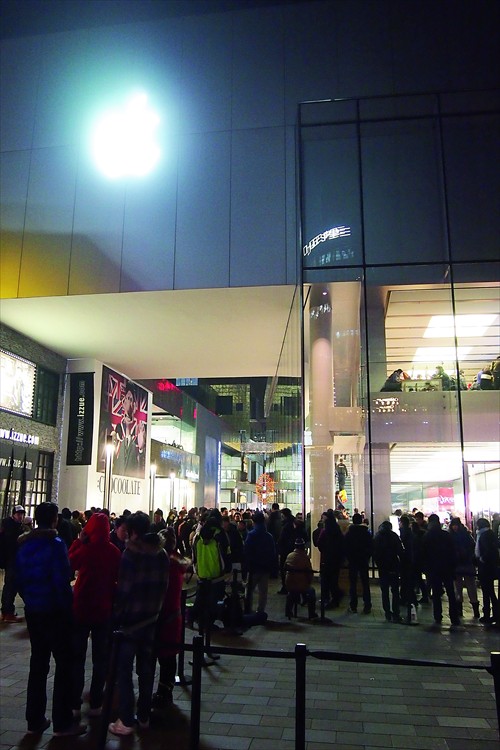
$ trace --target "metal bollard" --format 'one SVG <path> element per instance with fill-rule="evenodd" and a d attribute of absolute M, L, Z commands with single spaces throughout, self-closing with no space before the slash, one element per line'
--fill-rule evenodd
<path fill-rule="evenodd" d="M 204 656 L 204 640 L 202 635 L 193 636 L 193 659 L 192 680 L 191 703 L 190 740 L 190 750 L 199 750 L 200 730 L 201 702 L 201 687 L 202 667 Z"/>
<path fill-rule="evenodd" d="M 500 652 L 491 652 L 490 656 L 491 660 L 491 666 L 488 670 L 493 677 L 495 698 L 497 714 L 497 718 L 499 731 L 499 737 L 500 735 Z"/>
<path fill-rule="evenodd" d="M 307 649 L 305 644 L 297 644 L 295 648 L 296 678 L 295 726 L 295 750 L 305 750 L 305 722 L 306 700 L 306 665 Z"/>
<path fill-rule="evenodd" d="M 178 656 L 178 662 L 177 675 L 174 682 L 178 685 L 185 686 L 192 684 L 190 679 L 186 679 L 184 672 L 185 658 L 185 652 L 182 646 Z M 184 589 L 181 593 L 181 632 L 180 641 L 183 647 L 185 643 L 185 632 L 186 628 L 185 625 L 186 609 L 187 591 Z"/>
<path fill-rule="evenodd" d="M 123 632 L 120 630 L 112 632 L 112 644 L 105 692 L 103 702 L 101 720 L 97 744 L 99 750 L 105 747 L 113 700 L 115 686 L 117 673 L 118 659 L 119 652 L 123 636 Z"/>

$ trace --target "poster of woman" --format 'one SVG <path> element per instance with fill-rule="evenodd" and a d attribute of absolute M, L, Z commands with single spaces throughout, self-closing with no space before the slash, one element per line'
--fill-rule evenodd
<path fill-rule="evenodd" d="M 104 366 L 102 381 L 98 460 L 98 471 L 104 471 L 106 443 L 109 436 L 113 438 L 114 447 L 113 474 L 131 477 L 144 478 L 147 431 L 148 401 L 148 392 L 132 381 Z"/>

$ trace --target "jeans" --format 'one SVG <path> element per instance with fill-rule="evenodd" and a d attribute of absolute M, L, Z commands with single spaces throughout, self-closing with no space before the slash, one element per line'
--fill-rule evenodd
<path fill-rule="evenodd" d="M 495 583 L 494 572 L 484 568 L 480 564 L 478 572 L 478 577 L 481 585 L 483 602 L 483 615 L 488 618 L 491 616 L 496 622 L 500 617 L 500 606 L 499 601 L 495 592 Z"/>
<path fill-rule="evenodd" d="M 452 623 L 457 622 L 459 617 L 457 604 L 455 596 L 454 581 L 452 576 L 447 576 L 436 573 L 428 573 L 426 577 L 430 586 L 432 599 L 434 620 L 439 623 L 442 619 L 442 609 L 441 590 L 444 589 L 448 598 L 449 610 L 449 616 Z"/>
<path fill-rule="evenodd" d="M 71 701 L 72 691 L 72 645 L 71 641 L 72 615 L 70 611 L 54 611 L 42 613 L 25 613 L 27 626 L 31 644 L 30 668 L 27 689 L 26 718 L 29 730 L 38 730 L 44 722 L 47 703 L 47 679 L 50 667 L 51 654 L 55 661 L 55 669 L 52 708 L 53 729 L 57 732 L 67 730 L 73 722 Z"/>
<path fill-rule="evenodd" d="M 133 679 L 133 673 L 134 659 L 138 683 L 137 717 L 139 721 L 144 722 L 149 720 L 151 708 L 155 668 L 154 640 L 155 636 L 155 623 L 142 628 L 124 637 L 121 643 L 118 658 L 117 680 L 118 684 L 118 716 L 126 726 L 130 727 L 134 726 L 135 713 L 134 709 L 135 701 Z"/>
<path fill-rule="evenodd" d="M 1 611 L 2 615 L 13 614 L 15 613 L 15 599 L 17 592 L 14 563 L 6 565 L 4 576 L 4 582 L 1 599 Z"/>
<path fill-rule="evenodd" d="M 369 582 L 368 564 L 349 564 L 350 597 L 350 606 L 352 610 L 357 609 L 358 599 L 357 590 L 357 586 L 358 574 L 361 581 L 363 593 L 362 594 L 365 607 L 371 607 L 371 598 Z"/>
<path fill-rule="evenodd" d="M 256 587 L 258 591 L 258 599 L 257 612 L 266 612 L 268 593 L 269 573 L 259 572 L 254 572 L 249 574 L 248 591 L 247 599 L 249 610 L 252 610 L 253 591 Z"/>
<path fill-rule="evenodd" d="M 104 687 L 108 670 L 109 638 L 110 627 L 108 622 L 102 623 L 79 623 L 75 624 L 73 635 L 73 680 L 72 709 L 80 710 L 85 680 L 85 668 L 87 648 L 89 635 L 91 635 L 92 659 L 92 676 L 90 690 L 90 709 L 98 708 L 102 706 Z"/>
<path fill-rule="evenodd" d="M 382 605 L 386 616 L 394 615 L 397 619 L 400 615 L 399 576 L 397 572 L 387 572 L 379 571 L 379 584 L 381 591 Z M 392 595 L 392 608 L 391 605 L 389 591 Z"/>

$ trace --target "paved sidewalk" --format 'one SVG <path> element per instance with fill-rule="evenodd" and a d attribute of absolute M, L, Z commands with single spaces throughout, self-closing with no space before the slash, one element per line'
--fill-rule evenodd
<path fill-rule="evenodd" d="M 492 678 L 485 670 L 396 666 L 324 661 L 308 656 L 307 664 L 306 750 L 373 750 L 377 748 L 432 750 L 499 750 L 497 719 Z M 419 607 L 417 626 L 408 626 L 385 623 L 377 585 L 372 585 L 373 607 L 371 615 L 349 615 L 344 607 L 327 613 L 331 623 L 307 622 L 305 608 L 299 608 L 299 618 L 290 622 L 284 618 L 284 597 L 276 595 L 277 582 L 272 582 L 268 625 L 255 627 L 238 637 L 219 631 L 212 638 L 213 645 L 292 652 L 297 643 L 305 643 L 310 651 L 319 650 L 442 661 L 456 665 L 489 666 L 491 651 L 500 650 L 500 631 L 478 625 L 466 603 L 462 626 L 450 627 L 446 615 L 442 627 L 434 627 L 430 606 Z M 203 670 L 200 750 L 294 750 L 295 670 L 294 660 L 224 656 L 213 666 Z M 88 734 L 78 739 L 53 738 L 50 730 L 40 738 L 25 736 L 24 704 L 29 661 L 29 641 L 25 625 L 0 625 L 1 698 L 0 750 L 11 748 L 83 748 L 96 748 L 99 719 L 90 719 Z M 121 740 L 108 735 L 107 748 L 133 750 L 189 750 L 190 691 L 177 686 L 174 691 L 175 705 L 162 717 L 154 719 L 150 730 Z M 186 654 L 186 676 L 190 676 L 190 654 Z M 195 633 L 187 628 L 186 639 L 190 644 Z"/>

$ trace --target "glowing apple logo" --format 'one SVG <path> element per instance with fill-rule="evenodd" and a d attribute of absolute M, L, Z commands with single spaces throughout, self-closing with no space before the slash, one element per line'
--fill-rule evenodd
<path fill-rule="evenodd" d="M 107 178 L 114 179 L 129 177 L 141 177 L 149 173 L 159 161 L 161 154 L 156 138 L 160 118 L 149 106 L 146 93 L 138 93 L 133 95 L 121 105 L 103 113 L 95 123 L 91 143 L 91 149 L 94 160 L 98 168 Z"/>

